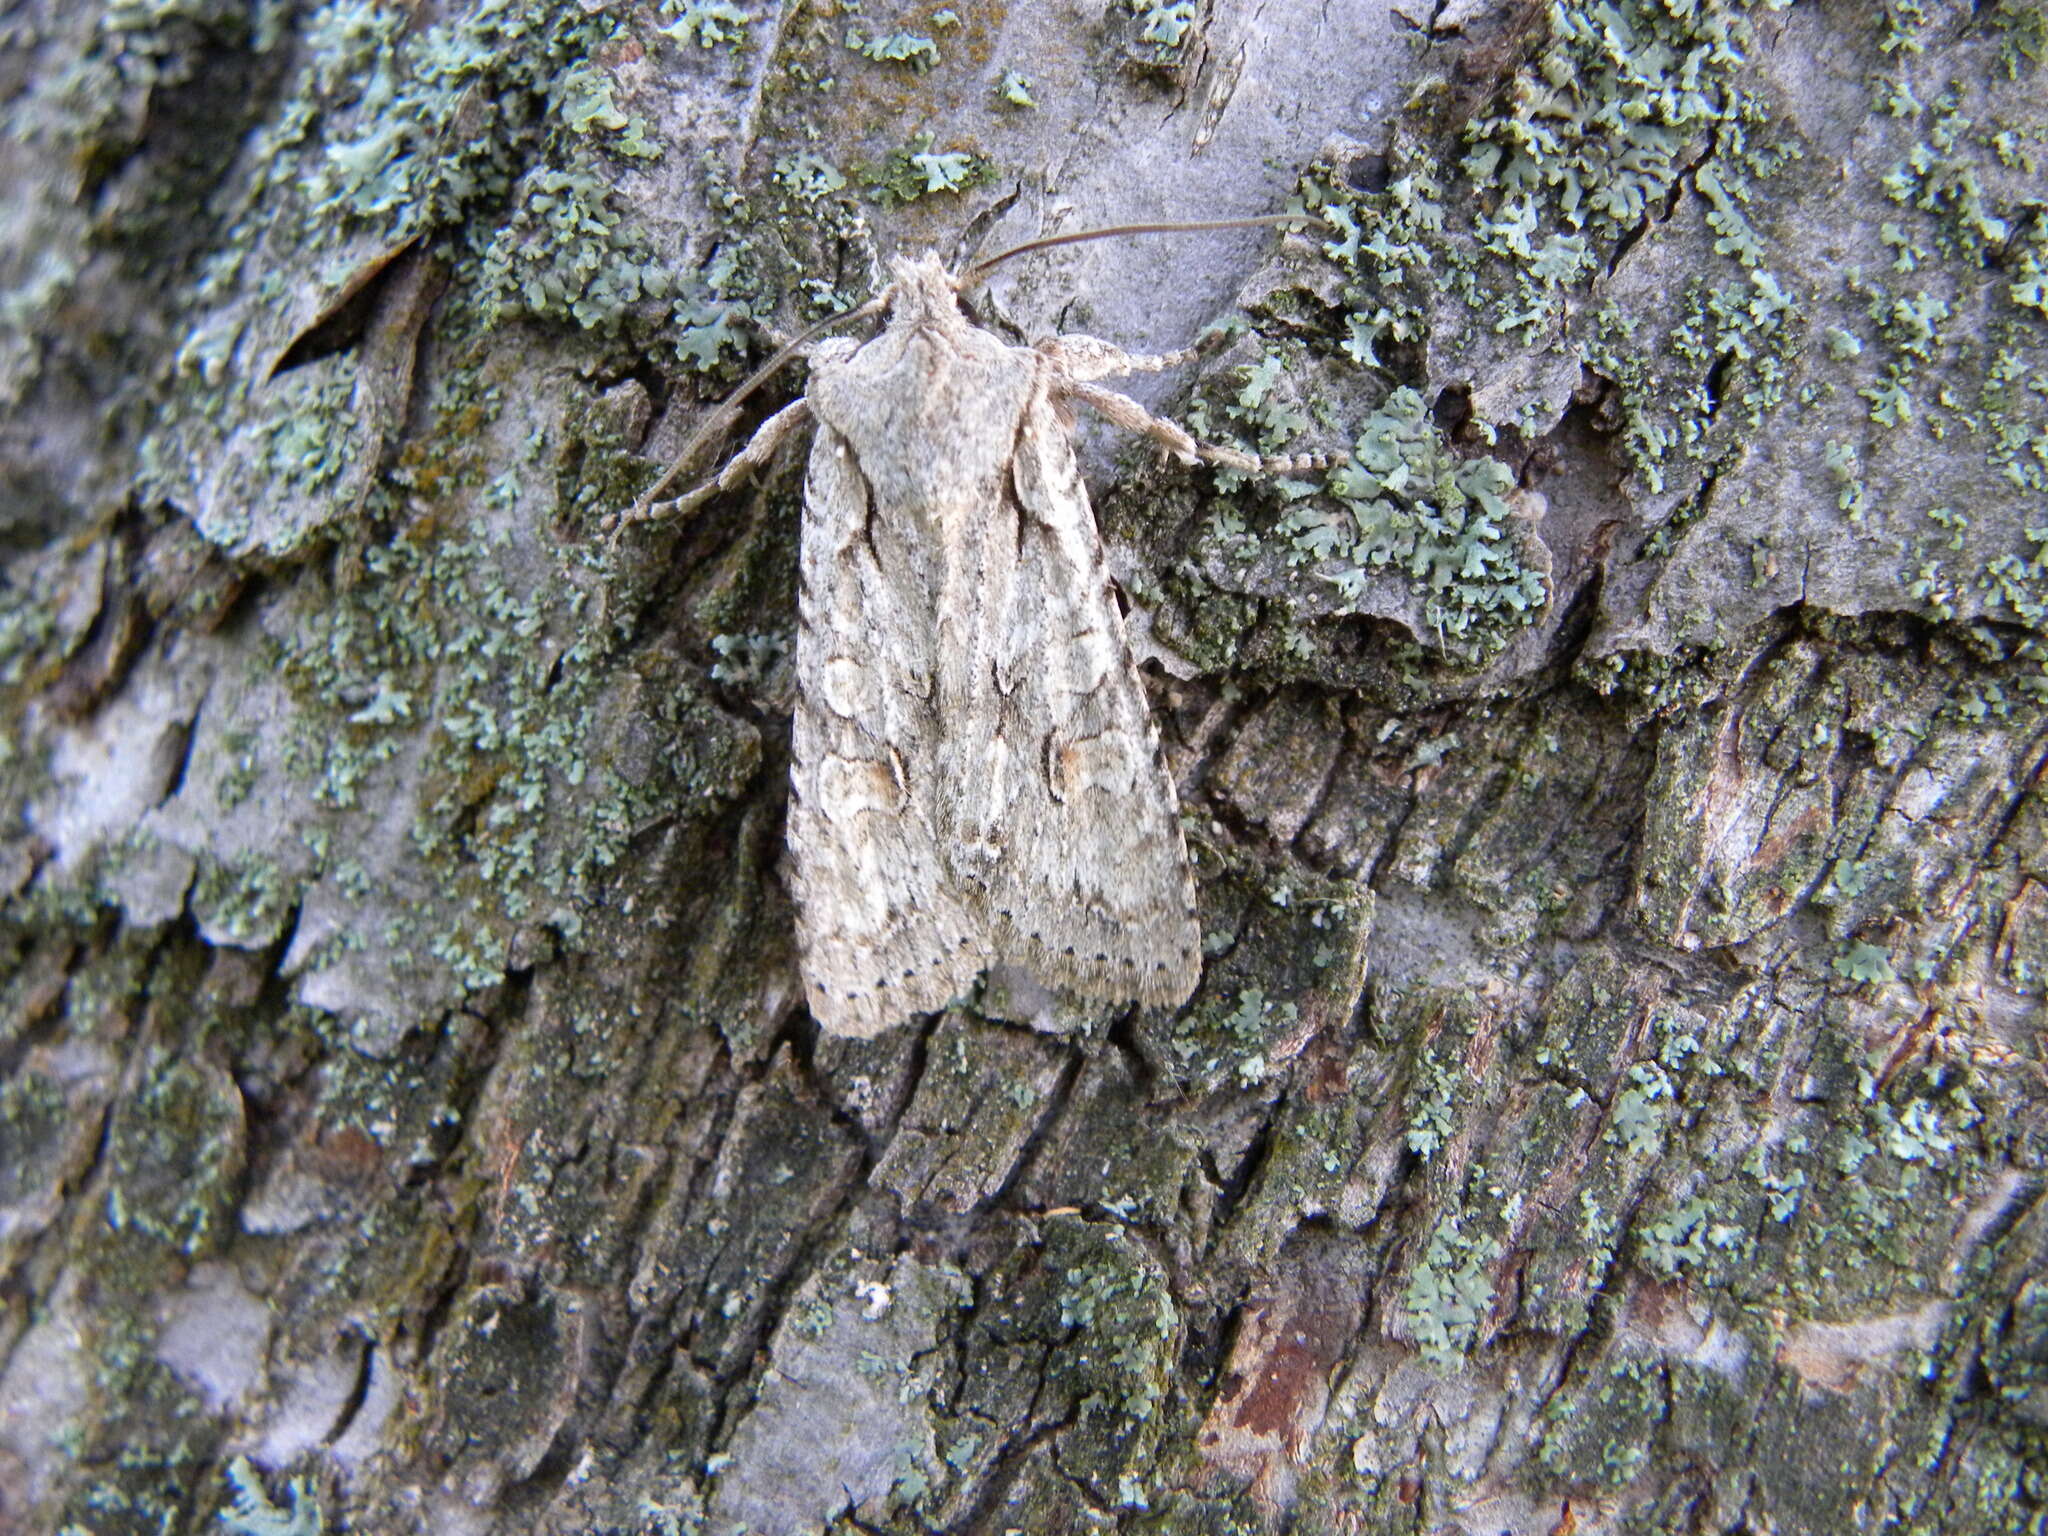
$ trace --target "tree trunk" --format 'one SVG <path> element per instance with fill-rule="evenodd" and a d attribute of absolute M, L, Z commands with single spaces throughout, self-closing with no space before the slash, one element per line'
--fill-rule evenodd
<path fill-rule="evenodd" d="M 0 739 L 0 1527 L 11 1532 L 1514 1532 L 2039 1532 L 2048 1527 L 2048 1304 L 2042 1001 L 2048 975 L 2048 130 L 2048 12 L 2022 0 L 1370 0 L 960 0 L 478 0 L 30 4 L 5 23 Z M 1040 1008 L 999 983 L 866 1043 L 823 1036 L 804 1012 L 782 858 L 801 455 L 683 517 L 601 532 L 774 342 L 878 287 L 888 251 L 967 253 L 1088 224 L 1278 211 L 1295 198 L 1323 227 L 1113 239 L 1019 258 L 976 305 L 1009 338 L 1082 330 L 1144 352 L 1231 322 L 1196 366 L 1137 387 L 1211 442 L 1333 457 L 1328 472 L 1261 479 L 1179 467 L 1084 427 L 1097 512 L 1131 611 L 1199 875 L 1205 978 L 1182 1011 Z"/>

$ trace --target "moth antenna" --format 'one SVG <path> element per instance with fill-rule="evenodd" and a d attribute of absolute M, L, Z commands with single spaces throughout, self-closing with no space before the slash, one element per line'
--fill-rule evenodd
<path fill-rule="evenodd" d="M 1155 233 L 1199 232 L 1293 224 L 1327 224 L 1320 215 L 1306 212 L 1292 212 L 1280 214 L 1251 216 L 1230 219 L 1137 223 L 1096 228 L 1037 238 L 1011 247 L 966 269 L 956 282 L 956 290 L 963 293 L 981 281 L 992 269 L 1013 257 L 1039 250 L 1097 239 Z"/>
<path fill-rule="evenodd" d="M 739 404 L 798 354 L 805 345 L 829 329 L 879 313 L 889 297 L 890 289 L 885 290 L 862 304 L 817 321 L 781 347 L 709 415 L 688 438 L 667 471 L 639 497 L 619 522 L 643 521 L 647 511 L 684 472 L 706 444 L 729 429 L 737 419 Z"/>

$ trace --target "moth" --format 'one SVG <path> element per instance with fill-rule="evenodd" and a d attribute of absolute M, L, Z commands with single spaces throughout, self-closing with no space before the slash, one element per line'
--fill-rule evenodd
<path fill-rule="evenodd" d="M 935 255 L 893 258 L 887 288 L 847 318 L 882 316 L 872 339 L 827 338 L 810 351 L 807 393 L 768 419 L 720 474 L 681 504 L 736 486 L 807 425 L 812 431 L 801 517 L 791 781 L 786 840 L 802 973 L 810 1012 L 826 1032 L 863 1038 L 961 997 L 990 966 L 1011 965 L 1080 1000 L 1177 1006 L 1193 994 L 1202 973 L 1195 887 L 1176 800 L 1072 444 L 1074 408 L 1085 405 L 1185 461 L 1264 471 L 1297 466 L 1203 443 L 1098 380 L 1176 365 L 1188 352 L 1142 357 L 1085 335 L 1014 346 L 976 323 L 962 297 L 998 260 L 1051 243 L 1162 227 L 1136 226 L 1032 242 L 954 276 Z M 625 519 L 647 516 L 716 419 Z M 813 328 L 758 373 L 748 389 L 821 329 Z"/>

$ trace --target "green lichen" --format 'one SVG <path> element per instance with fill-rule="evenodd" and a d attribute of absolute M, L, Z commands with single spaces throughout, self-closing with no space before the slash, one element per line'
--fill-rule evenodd
<path fill-rule="evenodd" d="M 710 670 L 712 680 L 743 688 L 755 688 L 763 684 L 789 649 L 789 637 L 785 635 L 763 634 L 720 634 L 712 637 L 710 647 L 720 659 Z"/>
<path fill-rule="evenodd" d="M 1650 1460 L 1653 1440 L 1667 1410 L 1664 1373 L 1656 1362 L 1637 1358 L 1612 1359 L 1586 1378 L 1574 1382 L 1547 1401 L 1541 1416 L 1537 1456 L 1542 1465 L 1561 1478 L 1617 1489 L 1633 1481 Z"/>
<path fill-rule="evenodd" d="M 10 562 L 0 577 L 0 688 L 11 691 L 23 688 L 53 663 L 48 650 L 57 635 L 61 605 L 57 598 L 62 569 L 45 562 Z M 0 768 L 14 764 L 22 743 L 13 731 L 0 732 Z"/>
<path fill-rule="evenodd" d="M 1387 365 L 1379 350 L 1384 341 L 1413 345 L 1427 335 L 1432 270 L 1456 259 L 1445 244 L 1446 216 L 1442 187 L 1422 162 L 1393 177 L 1384 193 L 1370 199 L 1337 192 L 1342 179 L 1325 167 L 1312 168 L 1302 184 L 1304 205 L 1322 216 L 1337 233 L 1321 247 L 1325 256 L 1349 274 L 1340 299 L 1345 307 L 1341 352 L 1360 367 L 1379 369 Z"/>
<path fill-rule="evenodd" d="M 2000 0 L 1988 13 L 1989 22 L 2002 33 L 2000 62 L 2008 78 L 2015 80 L 2036 70 L 2048 56 L 2048 12 L 2041 5 L 2020 0 Z"/>
<path fill-rule="evenodd" d="M 1490 1267 L 1501 1256 L 1498 1241 L 1466 1234 L 1455 1214 L 1436 1224 L 1401 1293 L 1406 1320 L 1425 1361 L 1438 1370 L 1455 1370 L 1476 1343 L 1480 1326 L 1492 1306 L 1493 1292 Z"/>
<path fill-rule="evenodd" d="M 515 316 L 614 336 L 629 326 L 667 338 L 684 366 L 709 370 L 743 349 L 736 327 L 746 294 L 729 291 L 723 274 L 673 273 L 669 255 L 622 209 L 618 167 L 657 153 L 608 64 L 629 35 L 620 19 L 565 2 L 534 7 L 487 0 L 455 20 L 420 27 L 386 7 L 330 4 L 310 15 L 277 109 L 247 149 L 252 177 L 190 288 L 193 315 L 174 390 L 140 448 L 144 498 L 188 508 L 205 537 L 236 552 L 282 557 L 359 530 L 370 478 L 394 433 L 378 370 L 346 351 L 267 377 L 275 357 L 240 358 L 251 332 L 241 294 L 268 310 L 309 286 L 330 291 L 425 261 L 450 268 L 452 300 L 435 311 L 438 330 L 451 347 Z"/>
<path fill-rule="evenodd" d="M 1683 466 L 1696 476 L 1709 473 L 1733 451 L 1728 427 L 1759 428 L 1785 397 L 1786 383 L 1800 340 L 1795 302 L 1771 272 L 1754 269 L 1738 279 L 1715 285 L 1695 277 L 1682 292 L 1677 321 L 1659 337 L 1645 338 L 1638 322 L 1612 303 L 1599 308 L 1583 345 L 1588 364 L 1619 385 L 1623 399 L 1621 442 L 1630 466 L 1651 494 L 1663 492 Z M 1651 549 L 1660 551 L 1687 520 L 1683 517 L 1661 529 Z M 1735 370 L 1715 394 L 1708 386 L 1716 367 L 1725 364 Z"/>
<path fill-rule="evenodd" d="M 1308 417 L 1277 386 L 1283 377 L 1284 363 L 1279 354 L 1269 352 L 1259 363 L 1240 368 L 1241 388 L 1225 400 L 1222 410 L 1224 418 L 1246 432 L 1251 446 L 1261 453 L 1275 453 L 1298 438 L 1311 425 Z M 1199 407 L 1189 416 L 1199 431 L 1217 436 L 1206 413 Z"/>
<path fill-rule="evenodd" d="M 1880 227 L 1892 273 L 1913 279 L 1892 287 L 1863 273 L 1848 273 L 1843 291 L 1874 325 L 1877 367 L 1857 389 L 1878 443 L 1892 456 L 1960 440 L 1980 445 L 1990 474 L 2024 497 L 2048 496 L 2048 460 L 2041 454 L 2039 319 L 2048 291 L 2042 284 L 2042 209 L 2037 200 L 2001 195 L 2014 173 L 2037 176 L 2040 124 L 1973 117 L 1993 106 L 1972 74 L 1945 79 L 1920 57 L 1939 40 L 1946 46 L 1952 16 L 1914 7 L 1886 11 L 1879 42 L 1897 61 L 1872 77 L 1877 106 L 1899 122 L 1897 156 L 1877 179 L 1876 189 L 1899 213 Z M 1925 515 L 1952 534 L 1921 542 L 1904 559 L 1906 593 L 1939 620 L 1954 619 L 1968 603 L 2038 626 L 2047 592 L 2031 553 L 1986 552 L 1949 508 L 1982 498 L 1975 488 L 1963 499 L 1958 488 Z M 2001 5 L 1985 17 L 2005 29 L 2017 12 Z M 1955 462 L 1960 444 L 1942 451 Z"/>
<path fill-rule="evenodd" d="M 959 151 L 942 154 L 921 153 L 910 156 L 910 164 L 925 177 L 924 193 L 957 192 L 972 184 L 977 169 L 974 157 Z"/>
<path fill-rule="evenodd" d="M 605 695 L 600 674 L 582 656 L 607 642 L 590 633 L 570 647 L 562 669 L 539 638 L 571 623 L 581 597 L 576 588 L 529 592 L 506 577 L 520 566 L 509 532 L 477 529 L 464 537 L 394 541 L 363 552 L 364 575 L 343 594 L 304 615 L 277 657 L 278 673 L 303 706 L 288 748 L 322 802 L 350 813 L 365 779 L 406 745 L 427 738 L 431 767 L 411 829 L 413 850 L 440 879 L 449 908 L 432 924 L 408 919 L 392 937 L 402 968 L 439 960 L 468 991 L 488 986 L 504 974 L 510 925 L 543 920 L 567 937 L 580 931 L 577 900 L 611 865 L 657 802 L 694 777 L 696 749 L 728 737 L 682 718 L 696 708 L 685 691 L 662 690 L 656 707 L 683 746 L 628 776 L 588 755 Z M 568 494 L 593 500 L 592 513 L 631 500 L 630 488 L 606 486 L 592 471 L 604 442 L 593 430 Z M 427 467 L 416 463 L 401 472 L 417 479 Z M 383 893 L 365 887 L 359 894 L 374 903 Z"/>
<path fill-rule="evenodd" d="M 352 408 L 353 381 L 338 374 L 322 378 L 284 380 L 266 414 L 253 428 L 261 453 L 252 480 L 235 489 L 262 484 L 268 497 L 281 498 L 291 494 L 310 495 L 334 488 L 353 465 L 359 423 Z M 206 530 L 219 542 L 233 544 L 247 535 L 247 513 L 232 513 Z M 289 554 L 296 545 L 288 541 L 268 545 L 266 554 Z"/>
<path fill-rule="evenodd" d="M 778 159 L 774 168 L 774 180 L 786 191 L 803 202 L 810 203 L 843 190 L 847 185 L 847 179 L 828 161 L 812 151 L 804 151 Z"/>
<path fill-rule="evenodd" d="M 1062 1326 L 1077 1331 L 1086 1346 L 1094 1389 L 1089 1395 L 1121 1417 L 1140 1422 L 1151 1420 L 1163 1402 L 1169 1383 L 1170 1347 L 1180 1331 L 1181 1319 L 1165 1277 L 1120 1228 L 1103 1228 L 1090 1260 L 1064 1270 L 1059 1291 L 1059 1319 Z"/>
<path fill-rule="evenodd" d="M 18 1208 L 58 1178 L 59 1160 L 72 1119 L 71 1107 L 61 1084 L 44 1073 L 29 1071 L 0 1082 L 0 1197 Z"/>
<path fill-rule="evenodd" d="M 698 277 L 677 298 L 672 307 L 671 326 L 674 355 L 684 368 L 697 373 L 714 373 L 722 364 L 744 356 L 747 345 L 743 328 L 751 313 L 750 303 L 753 280 L 746 267 L 752 252 L 744 240 L 724 245 Z"/>
<path fill-rule="evenodd" d="M 1197 9 L 1195 0 L 1124 0 L 1128 13 L 1138 22 L 1138 37 L 1141 42 L 1154 45 L 1162 58 L 1170 57 L 1183 47 L 1195 22 Z"/>
<path fill-rule="evenodd" d="M 1653 1157 L 1662 1150 L 1676 1092 L 1670 1078 L 1659 1064 L 1638 1062 L 1627 1070 L 1625 1087 L 1616 1097 L 1606 1136 L 1627 1157 L 1640 1160 Z"/>
<path fill-rule="evenodd" d="M 1835 971 L 1845 979 L 1858 984 L 1885 985 L 1897 980 L 1888 952 L 1882 946 L 1858 941 L 1850 944 L 1831 961 Z"/>
<path fill-rule="evenodd" d="M 1724 238 L 1746 248 L 1755 241 L 1738 212 L 1750 192 L 1732 161 L 1745 146 L 1738 130 L 1763 110 L 1743 97 L 1733 80 L 1748 44 L 1742 4 L 1688 4 L 1680 7 L 1640 0 L 1568 0 L 1550 7 L 1549 40 L 1498 109 L 1470 123 L 1463 169 L 1474 187 L 1501 189 L 1505 207 L 1524 202 L 1540 210 L 1544 222 L 1618 238 L 1666 197 L 1686 168 L 1687 147 L 1702 136 L 1720 136 L 1713 191 L 1702 190 L 1731 226 Z"/>
<path fill-rule="evenodd" d="M 395 237 L 463 221 L 472 209 L 505 196 L 528 154 L 557 142 L 587 139 L 634 156 L 650 152 L 637 121 L 617 109 L 608 77 L 591 62 L 596 51 L 620 37 L 618 21 L 572 5 L 551 5 L 535 15 L 512 0 L 485 0 L 460 20 L 411 31 L 403 16 L 355 7 L 330 7 L 313 25 L 307 60 L 334 128 L 308 181 L 311 214 L 331 220 L 338 215 L 387 227 Z"/>
<path fill-rule="evenodd" d="M 1540 611 L 1548 597 L 1543 577 L 1521 561 L 1508 501 L 1514 478 L 1506 466 L 1489 457 L 1462 458 L 1452 453 L 1416 390 L 1398 389 L 1365 421 L 1348 459 L 1328 475 L 1327 487 L 1341 511 L 1313 499 L 1295 503 L 1279 524 L 1292 546 L 1350 604 L 1358 603 L 1376 571 L 1395 571 L 1407 577 L 1424 596 L 1424 619 L 1438 635 L 1459 644 L 1496 646 Z"/>
<path fill-rule="evenodd" d="M 234 1085 L 224 1072 L 181 1061 L 161 1065 L 121 1104 L 110 1129 L 107 1150 L 111 1174 L 105 1199 L 105 1222 L 111 1233 L 141 1235 L 192 1259 L 216 1252 L 235 1230 L 232 1216 L 244 1160 L 242 1106 Z"/>
<path fill-rule="evenodd" d="M 1364 366 L 1402 371 L 1403 355 L 1447 315 L 1466 332 L 1576 348 L 1587 364 L 1620 385 L 1624 447 L 1648 491 L 1659 493 L 1682 462 L 1693 475 L 1708 474 L 1733 451 L 1734 426 L 1759 426 L 1780 402 L 1800 336 L 1792 296 L 1765 266 L 1769 242 L 1758 222 L 1759 191 L 1794 155 L 1744 76 L 1751 6 L 1737 3 L 1667 6 L 1642 0 L 1586 0 L 1550 6 L 1541 44 L 1504 93 L 1465 123 L 1464 186 L 1452 195 L 1429 178 L 1427 162 L 1397 139 L 1386 192 L 1360 196 L 1335 172 L 1318 170 L 1304 184 L 1304 197 L 1337 231 L 1323 252 L 1355 279 L 1343 291 L 1341 351 Z M 1689 174 L 1718 253 L 1741 275 L 1724 282 L 1696 279 L 1668 332 L 1652 338 L 1620 310 L 1569 304 L 1566 296 L 1591 284 L 1610 252 L 1668 202 Z M 1542 602 L 1538 584 L 1504 551 L 1495 569 L 1471 562 L 1486 589 L 1446 605 L 1439 568 L 1432 623 L 1517 625 Z M 1508 401 L 1505 423 L 1532 434 L 1550 425 L 1534 400 Z"/>
<path fill-rule="evenodd" d="M 1463 1083 L 1461 1074 L 1453 1070 L 1432 1051 L 1424 1050 L 1418 1062 L 1413 1104 L 1408 1116 L 1405 1143 L 1409 1150 L 1426 1161 L 1448 1143 L 1456 1124 L 1455 1105 Z"/>
<path fill-rule="evenodd" d="M 238 1456 L 229 1463 L 224 1473 L 233 1491 L 232 1503 L 218 1512 L 217 1519 L 222 1528 L 236 1536 L 321 1536 L 324 1531 L 324 1513 L 318 1494 L 306 1478 L 294 1478 L 288 1487 L 286 1507 L 281 1507 L 271 1500 L 259 1474 L 245 1457 Z"/>
<path fill-rule="evenodd" d="M 683 46 L 693 44 L 707 50 L 724 44 L 736 52 L 746 43 L 748 19 L 746 12 L 729 0 L 663 0 L 662 14 L 678 18 L 660 31 Z"/>
<path fill-rule="evenodd" d="M 271 857 L 252 853 L 229 861 L 207 861 L 201 866 L 190 897 L 193 912 L 223 937 L 225 942 L 251 948 L 267 945 L 280 934 L 298 894 L 298 884 Z"/>
<path fill-rule="evenodd" d="M 589 159 L 577 156 L 567 165 L 538 170 L 522 181 L 511 212 L 483 252 L 478 277 L 486 323 L 494 325 L 516 315 L 572 323 L 584 329 L 614 334 L 636 304 L 671 298 L 672 274 L 655 256 L 650 240 L 612 202 L 608 180 Z"/>
<path fill-rule="evenodd" d="M 645 139 L 643 123 L 618 110 L 610 76 L 587 60 L 565 69 L 554 82 L 555 106 L 568 133 L 585 139 L 612 134 L 606 145 L 613 153 L 632 158 L 655 158 L 660 152 Z"/>
<path fill-rule="evenodd" d="M 1712 1221 L 1713 1204 L 1703 1196 L 1695 1196 L 1674 1208 L 1655 1215 L 1641 1225 L 1638 1234 L 1638 1251 L 1644 1263 L 1655 1273 L 1667 1278 L 1676 1276 L 1680 1271 L 1705 1265 L 1717 1253 L 1739 1253 L 1744 1240 L 1742 1229 L 1732 1223 Z"/>
<path fill-rule="evenodd" d="M 1891 202 L 1930 214 L 1935 245 L 1944 255 L 1975 264 L 2005 245 L 2011 234 L 2010 221 L 1993 213 L 1978 171 L 1977 151 L 1972 142 L 1973 121 L 1962 112 L 1959 88 L 1951 86 L 1915 115 L 1924 117 L 1926 137 L 1916 144 L 1881 178 L 1880 186 Z M 1911 271 L 1925 256 L 1908 261 L 1902 251 L 1900 270 Z"/>
<path fill-rule="evenodd" d="M 113 1531 L 149 1533 L 198 1529 L 193 1516 L 204 1469 L 215 1463 L 221 1451 L 219 1420 L 207 1404 L 151 1355 L 147 1328 L 105 1315 L 92 1319 L 88 1332 L 94 1398 L 108 1406 L 93 1427 L 78 1426 L 67 1496 L 54 1513 L 55 1529 L 87 1536 Z M 152 1277 L 168 1289 L 176 1283 L 171 1276 L 110 1266 L 97 1273 L 97 1313 L 130 1306 L 147 1317 L 148 1293 L 136 1294 Z"/>
<path fill-rule="evenodd" d="M 872 60 L 905 64 L 914 71 L 921 72 L 939 65 L 940 56 L 936 43 L 930 37 L 902 31 L 869 38 L 862 35 L 858 29 L 849 28 L 845 36 L 846 46 Z"/>
<path fill-rule="evenodd" d="M 2016 305 L 2048 316 L 2048 208 L 2037 207 L 2029 210 L 2024 223 L 2007 251 L 2008 269 L 2014 279 L 2007 291 L 2007 296 Z"/>
<path fill-rule="evenodd" d="M 1282 1033 L 1298 1018 L 1297 1004 L 1268 997 L 1262 989 L 1248 988 L 1229 998 L 1219 998 L 1174 1023 L 1169 1046 L 1177 1065 L 1186 1071 L 1205 1076 L 1227 1074 L 1247 1088 L 1264 1082 L 1272 1070 L 1267 1051 L 1275 1035 Z"/>
<path fill-rule="evenodd" d="M 1853 525 L 1861 522 L 1868 508 L 1867 493 L 1862 474 L 1861 456 L 1855 444 L 1830 439 L 1823 447 L 1823 462 L 1837 488 L 1836 507 L 1847 515 L 1847 520 Z"/>
<path fill-rule="evenodd" d="M 931 135 L 920 135 L 904 148 L 893 152 L 880 166 L 862 171 L 861 180 L 875 191 L 884 205 L 909 203 L 934 193 L 959 193 L 994 178 L 995 165 L 968 150 L 934 151 Z"/>
<path fill-rule="evenodd" d="M 1804 1158 L 1812 1148 L 1806 1136 L 1796 1135 L 1786 1139 L 1782 1149 L 1787 1158 L 1795 1160 L 1787 1172 L 1780 1173 L 1772 1168 L 1776 1150 L 1759 1142 L 1745 1157 L 1741 1165 L 1741 1172 L 1754 1181 L 1766 1195 L 1767 1210 L 1771 1220 L 1782 1225 L 1790 1222 L 1799 1210 L 1808 1182 L 1808 1172 L 1795 1161 Z"/>

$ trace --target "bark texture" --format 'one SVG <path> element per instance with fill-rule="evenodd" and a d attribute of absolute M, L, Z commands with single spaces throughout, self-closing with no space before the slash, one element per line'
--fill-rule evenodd
<path fill-rule="evenodd" d="M 0 1530 L 32 1532 L 1410 1532 L 2040 1532 L 2048 1521 L 2048 1250 L 2043 1009 L 2048 983 L 2048 15 L 2023 0 L 1397 0 L 957 0 L 25 1 L 0 21 L 0 782 Z M 795 597 L 795 464 L 610 550 L 597 531 L 773 338 L 867 292 L 893 249 L 962 250 L 1105 221 L 1273 210 L 1295 196 L 1330 220 L 1312 236 L 1153 237 L 1063 249 L 1006 268 L 982 302 L 987 323 L 1024 338 L 1067 327 L 1158 350 L 1225 323 L 1204 364 L 1149 394 L 1212 440 L 1335 457 L 1331 473 L 1272 484 L 1170 468 L 1089 438 L 1098 512 L 1131 605 L 1199 873 L 1205 979 L 1187 1009 L 1087 1016 L 1013 979 L 872 1043 L 823 1038 L 801 1011 L 780 860 Z"/>

